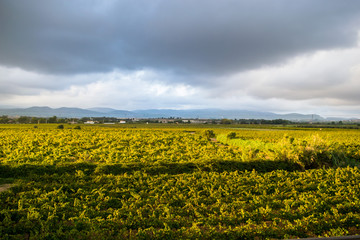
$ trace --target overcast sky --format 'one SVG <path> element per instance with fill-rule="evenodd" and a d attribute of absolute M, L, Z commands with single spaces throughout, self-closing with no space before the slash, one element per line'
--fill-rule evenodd
<path fill-rule="evenodd" d="M 162 108 L 180 109 L 199 108 L 241 109 L 284 113 L 315 113 L 324 116 L 360 116 L 360 1 L 356 0 L 195 0 L 73 0 L 69 1 L 55 0 L 0 0 L 0 106 L 26 107 L 35 106 L 66 107 L 108 107 L 125 110 Z"/>

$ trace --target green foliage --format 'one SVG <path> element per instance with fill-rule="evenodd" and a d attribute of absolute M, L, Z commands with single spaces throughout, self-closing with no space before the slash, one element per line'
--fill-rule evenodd
<path fill-rule="evenodd" d="M 8 116 L 4 115 L 2 116 L 0 116 L 0 123 L 3 124 L 11 123 L 11 120 Z"/>
<path fill-rule="evenodd" d="M 58 129 L 64 129 L 64 125 L 60 124 L 62 125 L 58 125 L 57 128 Z"/>
<path fill-rule="evenodd" d="M 219 123 L 224 124 L 230 124 L 234 121 L 233 120 L 227 119 L 221 119 L 221 122 Z"/>
<path fill-rule="evenodd" d="M 233 139 L 236 138 L 236 133 L 235 132 L 231 132 L 227 134 L 227 138 L 229 139 Z"/>
<path fill-rule="evenodd" d="M 18 125 L 0 128 L 0 183 L 11 183 L 13 187 L 9 190 L 0 193 L 0 234 L 3 239 L 277 239 L 360 234 L 360 172 L 358 168 L 360 157 L 359 142 L 360 133 L 356 130 L 301 131 L 279 130 L 225 129 L 157 128 L 145 128 L 140 125 L 136 128 L 83 126 L 81 131 L 70 129 L 59 131 L 53 126 L 39 124 L 37 130 L 30 126 Z"/>
<path fill-rule="evenodd" d="M 56 123 L 57 121 L 57 117 L 56 116 L 52 116 L 54 117 L 50 117 L 48 120 L 48 123 Z"/>
<path fill-rule="evenodd" d="M 18 122 L 22 124 L 26 123 L 30 123 L 31 122 L 31 118 L 26 116 L 20 116 L 17 120 Z"/>
<path fill-rule="evenodd" d="M 213 130 L 205 130 L 205 134 L 204 132 L 205 137 L 209 139 L 214 138 L 215 138 L 216 135 L 215 134 Z"/>
<path fill-rule="evenodd" d="M 358 146 L 355 139 L 351 142 L 340 144 L 338 142 L 323 138 L 317 134 L 299 138 L 291 137 L 284 135 L 282 139 L 278 139 L 277 142 L 269 142 L 258 140 L 250 140 L 242 138 L 235 138 L 235 132 L 231 132 L 225 136 L 226 135 L 219 135 L 218 140 L 222 143 L 238 147 L 242 154 L 242 159 L 245 161 L 251 161 L 264 159 L 272 161 L 284 161 L 301 166 L 302 169 L 307 169 L 323 167 L 330 167 L 334 166 L 338 167 L 345 166 L 355 166 L 359 164 L 360 156 Z"/>
<path fill-rule="evenodd" d="M 304 237 L 345 235 L 358 233 L 360 221 L 360 201 L 357 197 L 360 193 L 360 171 L 356 168 L 319 169 L 302 172 L 291 172 L 278 170 L 267 173 L 259 173 L 255 171 L 233 171 L 220 173 L 209 171 L 196 171 L 192 173 L 174 174 L 149 174 L 143 171 L 127 172 L 120 174 L 104 174 L 100 172 L 87 172 L 85 168 L 81 168 L 72 173 L 34 175 L 29 179 L 18 181 L 15 187 L 1 194 L 0 227 L 3 236 L 23 238 L 29 235 L 36 239 L 59 238 L 71 239 L 92 237 L 92 239 L 115 238 L 160 239 L 164 238 L 179 239 L 199 238 L 214 239 L 222 238 L 229 239 L 244 238 L 248 239 L 263 238 L 273 238 L 278 239 Z"/>

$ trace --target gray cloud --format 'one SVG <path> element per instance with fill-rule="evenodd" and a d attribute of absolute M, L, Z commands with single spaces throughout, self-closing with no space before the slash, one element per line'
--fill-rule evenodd
<path fill-rule="evenodd" d="M 178 74 L 201 75 L 218 75 L 255 68 L 282 62 L 297 54 L 322 49 L 350 47 L 356 44 L 360 12 L 360 2 L 355 0 L 342 1 L 334 0 L 304 0 L 300 1 L 276 0 L 272 1 L 262 0 L 237 1 L 233 0 L 217 1 L 218 0 L 196 1 L 185 0 L 179 1 L 167 1 L 163 0 L 87 1 L 82 0 L 68 1 L 44 0 L 24 1 L 0 0 L 0 65 L 15 66 L 34 71 L 58 74 L 68 74 L 92 72 L 107 72 L 115 68 L 133 70 L 147 68 L 174 71 Z M 189 82 L 196 81 L 189 77 Z"/>
<path fill-rule="evenodd" d="M 358 92 L 360 85 L 359 79 L 360 75 L 360 46 L 354 48 L 325 51 L 318 51 L 311 54 L 300 55 L 279 66 L 271 66 L 249 71 L 240 72 L 236 74 L 226 76 L 218 79 L 219 84 L 217 89 L 212 90 L 212 95 L 220 97 L 246 95 L 255 97 L 261 99 L 279 99 L 296 101 L 311 100 L 316 100 L 317 104 L 340 105 L 360 105 L 360 96 Z"/>
<path fill-rule="evenodd" d="M 49 0 L 0 0 L 0 98 L 3 104 L 14 106 L 48 105 L 54 107 L 68 106 L 85 107 L 102 106 L 123 109 L 152 108 L 232 108 L 269 111 L 338 114 L 359 112 L 360 96 L 357 91 L 360 87 L 360 49 L 359 40 L 360 0 L 303 0 L 299 1 L 277 0 L 200 0 L 196 1 L 184 0 L 75 0 L 71 1 Z"/>

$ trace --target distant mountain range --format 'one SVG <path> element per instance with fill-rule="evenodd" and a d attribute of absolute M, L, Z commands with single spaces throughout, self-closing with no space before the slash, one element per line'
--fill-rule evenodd
<path fill-rule="evenodd" d="M 56 116 L 62 118 L 102 117 L 131 118 L 170 118 L 209 119 L 220 119 L 224 118 L 233 119 L 264 119 L 268 120 L 279 119 L 284 119 L 294 121 L 319 121 L 334 120 L 332 119 L 326 119 L 316 114 L 300 114 L 296 113 L 286 114 L 279 114 L 268 112 L 264 112 L 241 110 L 202 109 L 182 110 L 160 109 L 138 110 L 130 111 L 113 109 L 111 108 L 91 108 L 87 109 L 77 108 L 68 108 L 64 107 L 60 108 L 40 107 L 32 107 L 28 108 L 18 108 L 0 109 L 0 115 L 15 116 L 47 117 Z M 342 120 L 340 117 L 335 120 Z"/>

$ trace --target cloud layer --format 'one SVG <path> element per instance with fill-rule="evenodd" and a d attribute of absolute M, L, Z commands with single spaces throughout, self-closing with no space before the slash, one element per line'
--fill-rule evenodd
<path fill-rule="evenodd" d="M 208 1 L 122 0 L 89 1 L 81 0 L 67 1 L 45 0 L 24 1 L 0 0 L 0 98 L 5 105 L 40 105 L 88 107 L 105 106 L 125 109 L 148 108 L 175 108 L 210 107 L 281 111 L 306 112 L 315 111 L 327 114 L 356 114 L 359 110 L 360 98 L 356 91 L 359 87 L 360 61 L 359 38 L 360 2 L 355 0 L 342 1 L 332 0 L 306 0 L 290 2 L 286 0 Z"/>
<path fill-rule="evenodd" d="M 144 68 L 173 69 L 180 72 L 211 73 L 237 71 L 277 63 L 297 54 L 316 50 L 355 45 L 360 9 L 360 1 L 336 1 L 332 0 L 314 1 L 307 0 L 290 2 L 283 0 L 269 1 L 265 0 L 245 1 L 226 0 L 222 1 L 213 0 L 207 1 L 150 1 L 144 0 L 134 1 L 130 0 L 120 1 L 86 1 L 80 0 L 60 2 L 55 0 L 18 1 L 1 0 L 0 27 L 2 31 L 0 43 L 0 64 L 20 67 L 31 70 L 54 73 L 63 73 L 106 72 L 115 68 L 124 69 L 140 69 Z"/>

